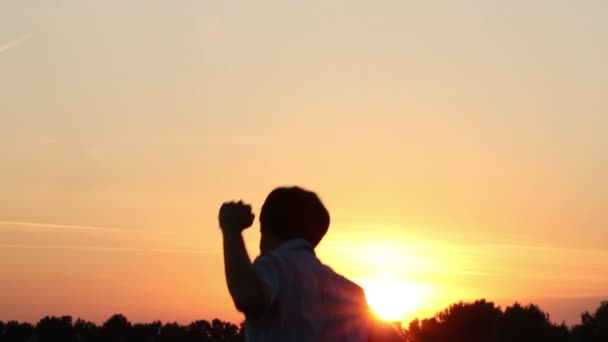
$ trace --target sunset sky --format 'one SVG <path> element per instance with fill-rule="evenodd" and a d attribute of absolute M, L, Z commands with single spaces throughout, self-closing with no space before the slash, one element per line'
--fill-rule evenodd
<path fill-rule="evenodd" d="M 99 322 L 118 312 L 137 322 L 156 320 L 186 322 L 217 317 L 238 323 L 243 317 L 233 308 L 225 283 L 216 211 L 224 200 L 241 199 L 251 202 L 257 213 L 267 193 L 278 185 L 299 185 L 318 192 L 333 216 L 330 231 L 318 248 L 320 259 L 368 289 L 368 295 L 389 294 L 402 320 L 429 316 L 455 301 L 485 298 L 501 304 L 537 302 L 556 321 L 577 322 L 580 311 L 595 309 L 608 295 L 608 29 L 607 0 L 320 1 L 241 1 L 59 0 L 49 1 L 9 0 L 0 2 L 0 320 L 36 321 L 46 315 L 69 315 Z M 251 257 L 258 255 L 258 224 L 245 234 Z"/>

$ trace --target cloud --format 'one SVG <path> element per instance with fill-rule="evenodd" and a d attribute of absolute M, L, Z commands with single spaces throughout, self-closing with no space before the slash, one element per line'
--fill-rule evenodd
<path fill-rule="evenodd" d="M 209 145 L 213 146 L 228 145 L 243 145 L 247 146 L 252 145 L 284 145 L 290 142 L 286 139 L 278 138 L 274 137 L 258 136 L 234 135 L 196 136 L 197 137 L 182 135 L 167 135 L 165 136 L 156 136 L 142 137 L 142 141 L 146 142 L 161 143 L 196 145 Z"/>
<path fill-rule="evenodd" d="M 84 245 L 39 245 L 17 244 L 0 244 L 0 249 L 41 249 L 54 250 L 58 249 L 69 250 L 96 251 L 135 252 L 158 253 L 185 254 L 221 254 L 221 251 L 217 250 L 190 249 L 180 248 L 152 248 L 130 247 L 112 247 L 106 246 Z"/>
<path fill-rule="evenodd" d="M 221 254 L 221 250 L 217 249 L 177 248 L 134 247 L 109 246 L 99 245 L 55 245 L 51 244 L 47 245 L 25 244 L 0 244 L 0 249 L 35 249 L 52 250 L 56 249 L 90 251 L 136 252 L 155 253 L 188 254 Z M 149 236 L 150 232 L 144 230 L 122 229 L 98 226 L 72 225 L 50 223 L 32 222 L 16 221 L 0 221 L 0 229 L 4 226 L 21 228 L 48 229 L 101 232 L 102 233 L 117 232 L 130 234 L 132 233 Z M 154 234 L 172 235 L 175 233 L 169 232 L 154 232 Z"/>
<path fill-rule="evenodd" d="M 75 230 L 101 231 L 124 232 L 141 232 L 137 230 L 124 229 L 105 227 L 98 226 L 76 225 L 71 225 L 51 223 L 32 222 L 14 221 L 0 221 L 0 226 L 12 226 L 38 228 L 52 229 Z"/>
<path fill-rule="evenodd" d="M 495 248 L 517 250 L 524 250 L 530 252 L 536 252 L 559 255 L 563 255 L 565 253 L 575 254 L 598 255 L 602 254 L 608 257 L 608 251 L 602 249 L 584 248 L 576 248 L 563 246 L 541 245 L 543 244 L 534 245 L 536 244 L 516 243 L 495 243 L 488 246 Z"/>
<path fill-rule="evenodd" d="M 32 34 L 27 34 L 23 36 L 13 40 L 3 45 L 0 45 L 0 54 L 1 54 L 24 43 L 32 37 Z"/>

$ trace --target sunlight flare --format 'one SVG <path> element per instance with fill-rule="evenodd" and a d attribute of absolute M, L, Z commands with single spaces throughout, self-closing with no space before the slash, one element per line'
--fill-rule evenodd
<path fill-rule="evenodd" d="M 373 312 L 381 318 L 385 320 L 394 321 L 402 321 L 408 316 L 413 314 L 422 308 L 428 296 L 428 291 L 424 286 L 414 283 L 389 279 L 364 279 L 359 281 L 365 292 L 366 298 Z"/>

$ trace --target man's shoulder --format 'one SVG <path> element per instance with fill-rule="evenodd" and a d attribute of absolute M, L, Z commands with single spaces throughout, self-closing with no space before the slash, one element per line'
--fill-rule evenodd
<path fill-rule="evenodd" d="M 325 276 L 330 279 L 335 289 L 340 291 L 346 295 L 351 296 L 358 297 L 360 298 L 365 296 L 364 291 L 362 287 L 350 279 L 340 273 L 339 273 L 329 266 L 321 263 L 322 266 L 326 269 Z"/>
<path fill-rule="evenodd" d="M 364 292 L 363 288 L 359 285 L 350 279 L 343 275 L 334 271 L 336 275 L 340 280 L 345 288 L 353 292 L 357 292 L 363 294 Z"/>
<path fill-rule="evenodd" d="M 270 263 L 276 265 L 294 262 L 299 260 L 310 259 L 308 258 L 301 258 L 301 256 L 311 254 L 314 258 L 314 251 L 310 244 L 304 240 L 298 239 L 290 240 L 282 244 L 278 247 L 265 253 L 260 255 L 253 260 L 253 265 Z"/>

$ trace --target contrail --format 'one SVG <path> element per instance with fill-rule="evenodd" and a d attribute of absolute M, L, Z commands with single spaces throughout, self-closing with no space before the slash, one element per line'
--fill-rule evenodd
<path fill-rule="evenodd" d="M 121 229 L 106 227 L 95 226 L 77 225 L 72 225 L 49 223 L 32 222 L 12 221 L 0 221 L 0 226 L 20 226 L 24 227 L 45 228 L 57 229 L 74 230 L 102 231 L 127 232 L 142 232 L 138 230 Z"/>
<path fill-rule="evenodd" d="M 32 37 L 31 33 L 23 36 L 19 38 L 13 40 L 3 45 L 0 45 L 0 54 L 1 54 L 23 43 L 28 40 Z"/>

